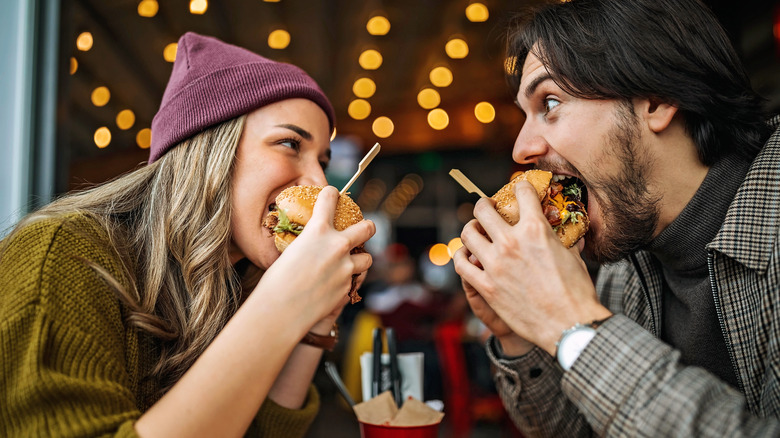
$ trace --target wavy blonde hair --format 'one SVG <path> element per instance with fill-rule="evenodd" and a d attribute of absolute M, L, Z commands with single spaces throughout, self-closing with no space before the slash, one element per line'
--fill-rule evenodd
<path fill-rule="evenodd" d="M 161 340 L 161 355 L 152 372 L 165 390 L 175 383 L 212 341 L 237 309 L 241 300 L 241 280 L 229 260 L 228 254 L 231 238 L 231 189 L 234 160 L 246 117 L 242 116 L 217 125 L 182 142 L 156 161 L 109 182 L 84 191 L 67 195 L 31 214 L 17 225 L 17 231 L 25 224 L 38 219 L 76 212 L 86 214 L 98 221 L 107 231 L 111 245 L 123 262 L 129 288 L 96 264 L 91 266 L 117 291 L 120 300 L 130 309 L 129 322 Z M 260 274 L 254 267 L 252 278 Z"/>

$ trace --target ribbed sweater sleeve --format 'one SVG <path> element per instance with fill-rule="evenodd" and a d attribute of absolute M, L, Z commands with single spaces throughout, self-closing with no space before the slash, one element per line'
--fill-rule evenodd
<path fill-rule="evenodd" d="M 57 436 L 134 435 L 132 422 L 140 416 L 135 397 L 136 382 L 129 372 L 137 366 L 137 338 L 134 331 L 125 329 L 119 303 L 108 286 L 84 261 L 88 261 L 106 268 L 117 280 L 122 278 L 119 262 L 99 243 L 106 239 L 88 238 L 102 232 L 92 221 L 77 216 L 42 221 L 31 224 L 15 234 L 0 262 L 0 391 L 3 401 L 0 405 L 0 436 Z"/>
<path fill-rule="evenodd" d="M 123 276 L 120 261 L 108 246 L 106 233 L 92 220 L 81 214 L 33 222 L 9 237 L 5 251 L 0 257 L 0 437 L 29 437 L 47 436 L 68 437 L 106 436 L 135 437 L 134 422 L 142 415 L 142 407 L 154 403 L 156 388 L 138 384 L 141 376 L 157 358 L 148 356 L 148 350 L 139 349 L 139 335 L 135 329 L 124 324 L 126 314 L 114 292 L 87 262 L 99 265 L 122 283 Z M 319 410 L 319 396 L 312 385 L 306 404 L 299 410 L 286 409 L 267 399 L 263 405 L 246 436 L 275 437 L 303 437 Z"/>

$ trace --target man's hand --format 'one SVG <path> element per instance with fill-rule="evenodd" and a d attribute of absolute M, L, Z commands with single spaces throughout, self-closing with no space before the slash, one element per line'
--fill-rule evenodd
<path fill-rule="evenodd" d="M 510 356 L 519 356 L 525 354 L 533 348 L 533 344 L 523 339 L 513 332 L 511 328 L 502 320 L 490 306 L 466 280 L 462 280 L 462 285 L 468 302 L 473 312 L 485 325 L 499 341 L 505 355 Z M 469 256 L 471 255 L 465 247 L 457 251 L 453 256 L 456 272 L 458 272 L 458 266 L 466 263 L 473 264 L 481 268 L 481 266 L 477 260 Z"/>
<path fill-rule="evenodd" d="M 512 227 L 496 212 L 490 199 L 480 199 L 474 210 L 475 218 L 464 227 L 461 237 L 465 248 L 479 263 L 464 263 L 466 252 L 456 259 L 456 271 L 478 294 L 485 303 L 512 332 L 542 348 L 552 355 L 555 351 L 555 344 L 563 331 L 573 325 L 607 317 L 612 314 L 598 302 L 593 284 L 585 266 L 576 249 L 566 249 L 559 241 L 542 212 L 536 192 L 528 182 L 519 182 L 514 186 L 520 212 L 519 222 Z M 489 318 L 484 311 L 480 319 Z"/>

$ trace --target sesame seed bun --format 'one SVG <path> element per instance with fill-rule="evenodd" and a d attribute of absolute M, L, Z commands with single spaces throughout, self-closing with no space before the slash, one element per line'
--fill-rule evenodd
<path fill-rule="evenodd" d="M 262 224 L 273 232 L 275 246 L 281 254 L 297 237 L 296 233 L 286 231 L 278 232 L 273 231 L 279 220 L 279 210 L 284 211 L 290 222 L 305 226 L 311 218 L 316 200 L 323 187 L 319 186 L 292 186 L 282 191 L 276 198 L 276 209 L 268 213 Z M 336 230 L 341 231 L 363 220 L 363 216 L 359 207 L 348 195 L 340 194 L 337 202 L 333 225 Z M 362 300 L 356 290 L 356 282 L 358 274 L 354 274 L 352 281 L 352 287 L 349 295 L 353 304 Z M 352 250 L 352 254 L 365 252 L 362 244 Z"/>
<path fill-rule="evenodd" d="M 519 220 L 519 210 L 517 200 L 514 194 L 514 187 L 517 182 L 522 181 L 529 181 L 537 193 L 540 203 L 542 203 L 547 195 L 553 175 L 551 172 L 533 169 L 522 173 L 500 189 L 491 197 L 496 203 L 495 207 L 499 214 L 511 225 L 516 224 Z M 557 228 L 556 234 L 562 244 L 568 248 L 572 246 L 584 236 L 589 227 L 589 221 L 586 213 L 583 209 L 581 219 L 576 223 L 570 221 Z"/>

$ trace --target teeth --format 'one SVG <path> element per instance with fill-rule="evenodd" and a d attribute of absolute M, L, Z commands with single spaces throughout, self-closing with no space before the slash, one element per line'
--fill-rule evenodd
<path fill-rule="evenodd" d="M 552 179 L 555 182 L 559 182 L 567 178 L 563 175 L 554 175 Z"/>

